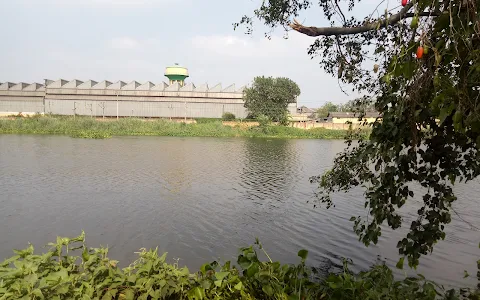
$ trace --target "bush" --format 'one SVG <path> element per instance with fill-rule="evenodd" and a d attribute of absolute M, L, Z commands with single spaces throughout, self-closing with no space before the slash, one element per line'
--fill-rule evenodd
<path fill-rule="evenodd" d="M 222 120 L 227 121 L 232 121 L 236 119 L 236 117 L 233 113 L 227 112 L 225 112 L 222 116 Z"/>
<path fill-rule="evenodd" d="M 204 264 L 197 273 L 191 273 L 187 267 L 180 268 L 177 262 L 170 264 L 166 262 L 166 253 L 159 256 L 156 250 L 141 249 L 137 260 L 124 269 L 117 267 L 118 261 L 108 258 L 108 248 L 88 248 L 85 244 L 85 233 L 79 236 L 75 238 L 57 237 L 56 243 L 50 243 L 50 251 L 41 255 L 36 255 L 32 245 L 23 250 L 14 250 L 16 255 L 0 263 L 0 299 L 161 299 L 341 299 L 458 299 L 459 292 L 454 290 L 446 291 L 421 277 L 415 278 L 411 277 L 396 282 L 390 269 L 384 265 L 376 266 L 366 272 L 354 274 L 348 270 L 348 261 L 344 261 L 344 270 L 339 274 L 330 274 L 323 279 L 319 278 L 315 269 L 306 266 L 307 250 L 299 250 L 298 255 L 301 262 L 297 265 L 282 265 L 278 262 L 273 262 L 258 240 L 253 246 L 241 248 L 237 261 L 238 268 L 227 262 L 221 266 L 216 262 Z M 467 290 L 471 299 L 478 299 L 475 291 Z M 261 252 L 266 259 L 261 261 L 257 252 Z M 77 251 L 80 255 L 74 256 Z"/>
<path fill-rule="evenodd" d="M 258 121 L 260 127 L 266 127 L 271 124 L 271 118 L 267 116 L 262 114 L 262 115 L 257 116 L 256 120 Z"/>

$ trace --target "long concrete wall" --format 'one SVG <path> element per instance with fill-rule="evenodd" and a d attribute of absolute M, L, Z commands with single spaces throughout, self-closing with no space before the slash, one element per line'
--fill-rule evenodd
<path fill-rule="evenodd" d="M 364 129 L 370 128 L 367 126 L 362 126 L 364 125 L 358 123 L 358 121 L 355 123 L 350 124 L 344 123 L 322 122 L 316 123 L 318 122 L 312 121 L 307 121 L 305 122 L 294 122 L 290 123 L 291 128 L 292 127 L 304 129 L 322 128 L 334 130 L 346 130 L 353 129 L 366 128 Z"/>
<path fill-rule="evenodd" d="M 220 84 L 210 87 L 206 84 L 196 87 L 193 83 L 180 87 L 177 83 L 170 85 L 163 82 L 156 85 L 150 82 L 142 84 L 135 81 L 127 84 L 121 81 L 114 83 L 108 81 L 96 82 L 91 80 L 84 82 L 77 80 L 70 81 L 62 80 L 52 81 L 46 79 L 46 86 L 36 83 L 32 84 L 20 83 L 16 84 L 7 82 L 0 85 L 0 113 L 48 113 L 64 115 L 72 115 L 105 116 L 110 117 L 117 116 L 183 118 L 220 118 L 226 112 L 230 112 L 241 118 L 245 118 L 248 114 L 244 107 L 243 94 L 244 87 L 236 89 L 234 84 L 223 89 Z M 291 103 L 288 108 L 291 114 L 296 114 L 296 103 Z"/>

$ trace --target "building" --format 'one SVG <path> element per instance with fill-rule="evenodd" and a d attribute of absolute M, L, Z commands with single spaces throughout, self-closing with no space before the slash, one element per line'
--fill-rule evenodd
<path fill-rule="evenodd" d="M 344 124 L 347 122 L 351 122 L 352 124 L 356 124 L 365 122 L 371 123 L 375 122 L 376 119 L 381 117 L 379 113 L 377 112 L 366 112 L 362 119 L 360 121 L 359 119 L 361 114 L 360 113 L 348 112 L 330 112 L 327 118 L 333 123 L 339 123 Z"/>
<path fill-rule="evenodd" d="M 81 81 L 76 79 L 69 81 L 61 79 L 55 81 L 47 80 L 42 84 L 38 83 L 0 83 L 0 115 L 27 114 L 43 113 L 48 114 L 71 115 L 84 115 L 96 117 L 144 117 L 167 118 L 221 118 L 224 112 L 234 113 L 237 118 L 245 118 L 248 114 L 244 106 L 243 95 L 244 87 L 238 88 L 233 84 L 225 88 L 218 84 L 211 87 L 206 84 L 196 86 L 192 83 L 185 83 L 185 79 L 189 77 L 188 70 L 177 64 L 166 68 L 165 75 L 169 80 L 168 84 L 164 82 L 155 84 L 151 82 L 140 83 L 136 81 L 128 83 L 122 81 L 112 82 L 106 80 L 98 82 L 93 80 Z M 291 114 L 296 114 L 296 103 L 290 103 L 288 109 Z"/>
<path fill-rule="evenodd" d="M 304 122 L 314 120 L 316 116 L 316 110 L 314 109 L 309 108 L 305 106 L 302 106 L 297 108 L 296 114 L 292 114 L 290 119 L 294 122 Z"/>

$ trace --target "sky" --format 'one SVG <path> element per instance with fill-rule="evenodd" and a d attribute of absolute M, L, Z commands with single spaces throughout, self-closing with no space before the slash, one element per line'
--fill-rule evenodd
<path fill-rule="evenodd" d="M 0 46 L 0 82 L 36 82 L 43 83 L 45 79 L 87 80 L 132 81 L 159 83 L 166 80 L 164 76 L 165 67 L 177 63 L 188 68 L 190 75 L 188 81 L 198 85 L 208 83 L 210 87 L 220 82 L 224 88 L 234 83 L 238 88 L 251 83 L 255 76 L 281 76 L 288 77 L 297 82 L 301 90 L 298 104 L 316 108 L 327 102 L 342 103 L 354 98 L 355 94 L 346 95 L 341 90 L 336 79 L 325 73 L 315 60 L 308 55 L 307 48 L 315 39 L 296 32 L 289 32 L 288 39 L 284 39 L 284 29 L 276 29 L 271 40 L 265 39 L 264 28 L 258 25 L 252 35 L 246 35 L 244 28 L 234 31 L 232 23 L 239 21 L 243 15 L 252 13 L 262 2 L 255 0 L 35 0 L 0 0 L 0 26 L 2 30 Z M 301 20 L 309 25 L 324 26 L 328 24 L 320 10 L 312 9 Z"/>

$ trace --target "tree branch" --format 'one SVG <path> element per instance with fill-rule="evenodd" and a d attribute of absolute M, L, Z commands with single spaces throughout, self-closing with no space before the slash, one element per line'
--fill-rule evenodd
<path fill-rule="evenodd" d="M 396 24 L 400 21 L 405 18 L 410 18 L 416 15 L 408 12 L 413 5 L 413 2 L 410 2 L 397 13 L 391 16 L 387 19 L 378 20 L 376 21 L 367 23 L 361 26 L 355 27 L 308 27 L 301 24 L 296 20 L 294 18 L 294 22 L 290 24 L 291 28 L 296 31 L 312 37 L 321 36 L 330 36 L 349 35 L 356 34 L 387 27 L 387 26 Z M 421 12 L 416 16 L 425 17 L 439 16 L 439 12 Z"/>

